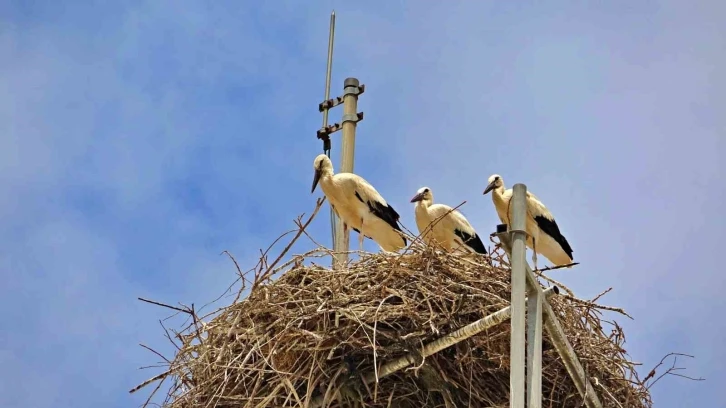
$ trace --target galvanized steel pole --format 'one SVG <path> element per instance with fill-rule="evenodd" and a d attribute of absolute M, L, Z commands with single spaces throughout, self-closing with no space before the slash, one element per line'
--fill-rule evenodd
<path fill-rule="evenodd" d="M 358 118 L 357 111 L 357 106 L 360 84 L 358 79 L 354 78 L 347 78 L 344 82 L 343 107 L 341 153 L 340 172 L 352 173 L 354 169 L 355 135 Z M 337 267 L 340 267 L 347 262 L 348 257 L 350 230 L 343 232 L 343 222 L 338 222 L 336 226 L 334 249 L 336 256 Z"/>
<path fill-rule="evenodd" d="M 511 224 L 509 228 L 512 239 L 511 270 L 511 315 L 510 374 L 510 408 L 525 408 L 525 327 L 526 259 L 526 194 L 527 190 L 524 184 L 518 183 L 513 186 L 513 195 L 511 201 Z"/>

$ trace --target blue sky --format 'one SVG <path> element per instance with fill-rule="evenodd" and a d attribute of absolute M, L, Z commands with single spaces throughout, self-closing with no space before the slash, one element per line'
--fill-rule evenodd
<path fill-rule="evenodd" d="M 317 107 L 323 96 L 328 14 L 334 7 L 338 15 L 332 95 L 340 95 L 344 77 L 355 76 L 368 86 L 358 106 L 366 115 L 358 130 L 355 170 L 372 182 L 397 210 L 408 229 L 415 229 L 410 198 L 423 184 L 432 188 L 437 201 L 453 205 L 468 200 L 462 210 L 482 235 L 494 230 L 497 220 L 490 197 L 480 195 L 490 174 L 500 173 L 509 186 L 522 181 L 552 209 L 581 266 L 550 273 L 586 299 L 612 286 L 601 302 L 624 307 L 636 320 L 622 319 L 632 357 L 649 368 L 671 351 L 695 354 L 686 373 L 707 378 L 706 383 L 666 378 L 652 390 L 656 407 L 715 406 L 722 400 L 718 384 L 726 383 L 723 310 L 725 285 L 719 255 L 726 228 L 719 206 L 724 200 L 726 81 L 726 2 L 618 1 L 586 5 L 562 0 L 538 6 L 523 2 L 321 2 L 257 2 L 127 1 L 110 5 L 104 2 L 7 1 L 0 3 L 0 208 L 0 301 L 5 329 L 0 332 L 0 405 L 6 407 L 125 406 L 142 404 L 147 393 L 129 396 L 127 390 L 159 371 L 136 369 L 158 360 L 138 342 L 170 353 L 158 323 L 168 312 L 135 300 L 138 295 L 168 303 L 205 304 L 225 290 L 235 277 L 235 267 L 219 253 L 228 249 L 246 269 L 254 266 L 260 248 L 265 248 L 303 212 L 310 212 L 319 193 L 311 195 L 312 160 L 322 149 L 315 135 L 321 120 Z M 321 243 L 330 244 L 329 219 L 326 211 L 314 221 L 310 231 Z M 335 136 L 333 158 L 337 168 L 339 152 Z M 311 246 L 304 242 L 292 251 L 299 253 Z M 338 122 L 342 112 L 337 108 L 330 119 Z"/>

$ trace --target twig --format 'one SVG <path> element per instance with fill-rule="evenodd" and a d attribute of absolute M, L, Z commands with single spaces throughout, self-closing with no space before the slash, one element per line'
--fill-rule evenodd
<path fill-rule="evenodd" d="M 138 297 L 138 300 L 152 304 L 164 307 L 181 312 L 187 313 L 188 314 L 192 314 L 191 310 L 187 310 L 173 306 L 158 302 Z"/>
<path fill-rule="evenodd" d="M 675 373 L 675 371 L 684 369 L 685 368 L 676 367 L 678 356 L 684 357 L 693 358 L 695 357 L 687 354 L 671 352 L 664 356 L 661 360 L 649 373 L 642 382 L 644 384 L 650 379 L 654 377 L 658 368 L 662 365 L 667 358 L 672 356 L 674 357 L 672 366 L 662 374 L 655 379 L 651 384 L 646 387 L 648 390 L 654 385 L 662 378 L 667 375 L 672 375 L 685 378 L 690 380 L 697 381 L 703 381 L 706 379 L 699 377 L 700 378 L 695 378 L 680 374 Z"/>
<path fill-rule="evenodd" d="M 171 361 L 158 352 L 147 346 L 143 344 L 139 343 L 140 346 L 148 350 L 162 358 L 164 361 L 170 364 L 171 364 Z"/>
<path fill-rule="evenodd" d="M 320 209 L 322 205 L 325 200 L 325 196 L 318 199 L 315 208 L 313 212 L 303 226 L 299 229 L 297 233 L 290 242 L 283 250 L 273 263 L 268 266 L 266 272 L 260 275 L 260 277 L 253 283 L 252 292 L 262 282 L 270 278 L 270 273 L 278 262 L 285 256 L 292 246 L 303 233 L 304 231 L 314 218 Z"/>
<path fill-rule="evenodd" d="M 599 294 L 592 299 L 591 302 L 595 302 L 603 296 L 609 292 L 614 288 L 610 287 Z"/>
<path fill-rule="evenodd" d="M 573 262 L 571 263 L 562 265 L 554 266 L 550 266 L 540 269 L 535 269 L 532 271 L 542 272 L 572 267 L 581 264 L 578 262 Z"/>
<path fill-rule="evenodd" d="M 162 327 L 164 331 L 165 336 L 174 346 L 177 350 L 177 351 L 181 351 L 181 349 L 172 338 L 170 334 L 169 335 L 169 330 L 166 328 L 161 320 L 159 320 L 159 322 Z"/>
<path fill-rule="evenodd" d="M 587 307 L 605 310 L 616 312 L 621 314 L 633 320 L 634 320 L 630 315 L 621 308 L 619 308 L 608 306 L 600 305 L 593 302 L 579 299 L 571 295 L 563 294 L 562 297 L 567 299 L 571 301 L 582 305 Z"/>
<path fill-rule="evenodd" d="M 138 385 L 130 390 L 129 393 L 133 393 L 153 382 L 161 379 L 164 378 L 172 372 L 172 370 L 170 369 L 149 379 Z"/>

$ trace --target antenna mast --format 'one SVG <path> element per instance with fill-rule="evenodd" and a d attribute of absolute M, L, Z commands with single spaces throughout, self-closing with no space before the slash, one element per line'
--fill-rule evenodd
<path fill-rule="evenodd" d="M 363 119 L 363 112 L 357 112 L 358 97 L 365 91 L 365 85 L 359 83 L 358 78 L 345 78 L 343 96 L 330 99 L 330 89 L 335 21 L 335 14 L 334 10 L 331 14 L 328 50 L 328 58 L 325 95 L 325 100 L 319 104 L 319 111 L 323 113 L 323 127 L 317 131 L 317 138 L 323 140 L 324 153 L 329 157 L 331 148 L 330 135 L 342 129 L 341 156 L 339 167 L 339 173 L 353 173 L 355 142 L 355 134 L 357 123 Z M 350 230 L 343 232 L 343 224 L 335 217 L 331 206 L 330 214 L 331 218 L 332 238 L 334 249 L 333 269 L 338 269 L 346 264 L 348 256 Z M 343 116 L 341 122 L 328 126 L 328 110 L 343 103 Z"/>
<path fill-rule="evenodd" d="M 325 95 L 324 100 L 326 101 L 330 99 L 330 88 L 332 68 L 334 38 L 335 28 L 335 11 L 333 10 L 330 16 L 329 36 L 328 47 L 327 64 L 325 88 Z M 336 236 L 337 218 L 333 211 L 332 206 L 330 206 L 331 239 L 331 242 L 336 243 Z M 331 145 L 330 138 L 328 137 L 324 139 L 324 153 L 330 158 Z M 326 129 L 328 125 L 328 109 L 324 109 L 323 112 L 322 128 Z"/>

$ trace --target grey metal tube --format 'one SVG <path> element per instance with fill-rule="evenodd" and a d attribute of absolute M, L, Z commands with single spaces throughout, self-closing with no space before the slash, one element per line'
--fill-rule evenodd
<path fill-rule="evenodd" d="M 526 196 L 527 190 L 524 184 L 518 183 L 513 186 L 513 194 L 511 200 L 511 218 L 510 232 L 512 239 L 511 266 L 511 305 L 512 309 L 511 324 L 512 330 L 511 334 L 510 355 L 511 368 L 510 375 L 510 408 L 525 408 L 525 349 L 526 345 L 525 336 L 525 313 L 526 273 L 525 269 L 526 261 L 526 216 L 527 209 Z"/>

